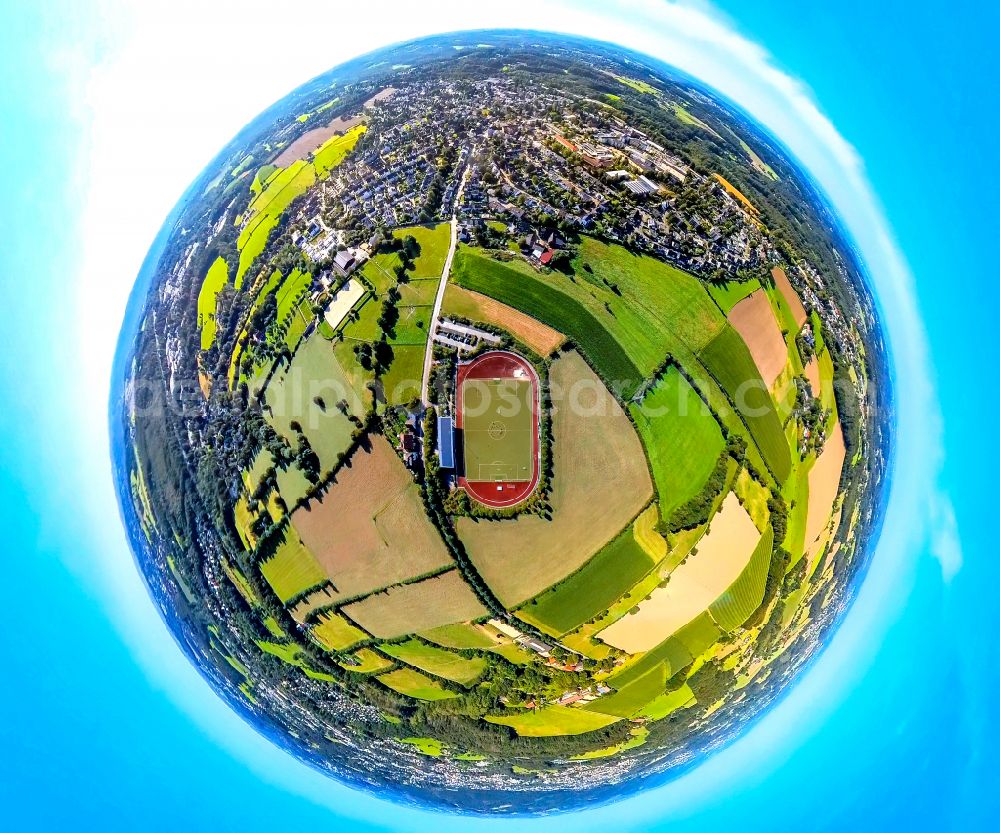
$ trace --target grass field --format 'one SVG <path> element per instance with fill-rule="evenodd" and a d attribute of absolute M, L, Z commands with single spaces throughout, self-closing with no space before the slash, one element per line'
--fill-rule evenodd
<path fill-rule="evenodd" d="M 408 738 L 402 738 L 400 742 L 413 746 L 419 753 L 432 757 L 439 757 L 444 754 L 444 744 L 439 740 L 433 738 L 421 737 L 412 737 Z"/>
<path fill-rule="evenodd" d="M 689 685 L 685 684 L 675 691 L 662 694 L 642 709 L 637 715 L 652 721 L 663 719 L 679 709 L 692 705 L 697 701 Z"/>
<path fill-rule="evenodd" d="M 487 611 L 457 570 L 447 572 L 418 582 L 394 587 L 343 607 L 342 611 L 361 626 L 379 638 L 392 639 L 444 625 L 475 619 L 485 615 Z"/>
<path fill-rule="evenodd" d="M 572 265 L 572 277 L 559 272 L 539 273 L 521 259 L 502 264 L 461 246 L 453 272 L 457 284 L 489 296 L 537 319 L 569 337 L 590 360 L 602 377 L 626 398 L 631 397 L 643 379 L 659 367 L 668 353 L 687 355 L 706 345 L 725 325 L 725 319 L 700 282 L 692 276 L 652 258 L 634 255 L 625 249 L 584 237 Z"/>
<path fill-rule="evenodd" d="M 591 559 L 577 572 L 518 611 L 517 616 L 551 635 L 558 637 L 605 612 L 612 603 L 627 591 L 655 566 L 655 562 L 637 541 L 631 525 Z"/>
<path fill-rule="evenodd" d="M 622 717 L 631 717 L 664 693 L 667 678 L 666 674 L 667 670 L 665 663 L 661 662 L 651 669 L 635 679 L 622 686 L 612 694 L 605 695 L 583 707 L 587 710 L 604 714 Z"/>
<path fill-rule="evenodd" d="M 455 692 L 451 692 L 432 679 L 417 671 L 406 668 L 401 668 L 388 673 L 380 675 L 376 678 L 386 686 L 404 695 L 423 700 L 432 701 L 453 698 L 458 696 Z"/>
<path fill-rule="evenodd" d="M 357 125 L 341 135 L 332 136 L 321 145 L 315 152 L 313 162 L 317 175 L 322 179 L 327 178 L 329 171 L 338 166 L 352 149 L 366 130 L 365 125 Z"/>
<path fill-rule="evenodd" d="M 650 462 L 662 513 L 665 518 L 700 492 L 726 445 L 719 424 L 696 392 L 677 370 L 672 366 L 640 402 L 629 406 Z"/>
<path fill-rule="evenodd" d="M 458 623 L 431 629 L 418 634 L 423 638 L 441 646 L 459 649 L 487 649 L 496 645 L 496 641 L 479 626 L 466 623 Z"/>
<path fill-rule="evenodd" d="M 791 326 L 790 331 L 795 333 L 807 319 L 807 314 L 798 295 L 792 286 L 783 269 L 776 267 L 771 272 L 776 287 L 785 301 L 785 305 L 788 309 Z"/>
<path fill-rule="evenodd" d="M 277 224 L 281 215 L 291 202 L 315 183 L 315 168 L 309 163 L 298 161 L 271 177 L 266 186 L 251 202 L 247 210 L 248 221 L 240 233 L 236 244 L 240 253 L 239 264 L 235 280 L 236 288 L 240 287 L 245 274 L 253 262 L 265 247 L 271 231 Z"/>
<path fill-rule="evenodd" d="M 342 617 L 336 614 L 323 614 L 311 631 L 312 638 L 328 651 L 345 651 L 368 639 L 368 635 L 351 624 Z"/>
<path fill-rule="evenodd" d="M 289 528 L 285 532 L 284 537 L 271 559 L 261 563 L 260 567 L 262 575 L 283 603 L 326 581 L 327 575 L 312 553 L 307 549 L 293 529 Z"/>
<path fill-rule="evenodd" d="M 319 458 L 322 473 L 330 471 L 335 467 L 339 455 L 349 448 L 355 427 L 348 415 L 337 409 L 337 403 L 346 399 L 348 414 L 361 418 L 367 410 L 368 402 L 358 398 L 330 343 L 315 331 L 299 348 L 284 373 L 276 374 L 267 389 L 265 417 L 275 430 L 288 440 L 293 449 L 298 446 L 298 435 L 291 425 L 296 422 Z"/>
<path fill-rule="evenodd" d="M 733 327 L 727 325 L 708 345 L 698 353 L 705 367 L 719 383 L 729 396 L 734 407 L 744 420 L 770 470 L 780 483 L 789 477 L 791 466 L 790 450 L 772 400 L 746 344 Z"/>
<path fill-rule="evenodd" d="M 753 278 L 747 281 L 729 281 L 722 285 L 710 284 L 707 289 L 724 314 L 728 314 L 732 308 L 755 291 L 761 288 L 759 279 Z"/>
<path fill-rule="evenodd" d="M 425 511 L 419 488 L 385 438 L 373 435 L 370 439 L 370 450 L 358 449 L 319 502 L 292 513 L 292 525 L 329 576 L 338 594 L 343 598 L 356 596 L 440 569 L 452 563 L 451 556 Z M 465 619 L 475 618 L 480 613 L 474 613 Z"/>
<path fill-rule="evenodd" d="M 226 284 L 228 280 L 228 267 L 226 261 L 220 256 L 212 264 L 207 272 L 199 292 L 198 303 L 198 323 L 201 333 L 201 350 L 208 350 L 214 343 L 217 328 L 215 319 L 216 313 L 216 302 L 218 293 Z"/>
<path fill-rule="evenodd" d="M 671 637 L 644 653 L 615 673 L 607 680 L 608 684 L 619 691 L 638 680 L 661 663 L 665 664 L 666 669 L 665 673 L 668 678 L 691 663 L 693 659 L 705 651 L 717 640 L 721 633 L 708 613 L 706 612 L 678 631 Z"/>
<path fill-rule="evenodd" d="M 648 738 L 649 730 L 643 726 L 635 726 L 630 731 L 630 738 L 623 742 L 610 747 L 590 751 L 577 755 L 571 756 L 570 760 L 591 760 L 614 756 L 629 749 L 636 748 L 644 744 Z"/>
<path fill-rule="evenodd" d="M 773 530 L 767 526 L 756 547 L 749 562 L 735 582 L 709 606 L 709 611 L 715 621 L 724 631 L 732 631 L 741 626 L 754 612 L 762 602 L 771 560 L 773 541 Z"/>
<path fill-rule="evenodd" d="M 631 396 L 641 383 L 643 374 L 631 361 L 625 352 L 596 317 L 579 302 L 536 277 L 463 248 L 459 249 L 453 265 L 452 276 L 457 284 L 467 289 L 486 295 L 536 318 L 553 328 L 568 335 L 596 366 L 602 377 L 612 383 L 620 383 L 624 396 Z"/>
<path fill-rule="evenodd" d="M 583 734 L 603 728 L 622 719 L 617 717 L 557 705 L 553 705 L 538 710 L 526 711 L 508 715 L 490 715 L 485 718 L 488 722 L 512 727 L 521 737 L 545 737 Z"/>
<path fill-rule="evenodd" d="M 652 497 L 652 487 L 640 441 L 625 413 L 579 355 L 569 352 L 553 363 L 550 373 L 552 391 L 577 391 L 576 401 L 557 402 L 552 421 L 554 473 L 551 492 L 552 520 L 529 514 L 507 521 L 475 521 L 465 517 L 457 519 L 456 528 L 477 570 L 505 606 L 511 608 L 536 595 L 576 571 L 629 523 Z"/>
<path fill-rule="evenodd" d="M 483 658 L 465 658 L 449 650 L 429 645 L 413 638 L 402 643 L 386 644 L 380 646 L 382 652 L 422 671 L 457 683 L 467 688 L 477 681 L 486 670 L 487 664 Z"/>
<path fill-rule="evenodd" d="M 501 327 L 540 356 L 548 356 L 560 347 L 565 341 L 564 335 L 530 316 L 487 296 L 449 283 L 446 289 L 443 305 L 443 315 L 459 316 L 474 321 Z"/>
<path fill-rule="evenodd" d="M 441 223 L 436 225 L 423 225 L 401 228 L 394 231 L 392 235 L 400 240 L 410 235 L 415 238 L 420 247 L 420 253 L 414 262 L 414 269 L 410 274 L 410 279 L 431 278 L 440 278 L 443 271 L 451 239 L 450 223 Z"/>
<path fill-rule="evenodd" d="M 397 345 L 393 347 L 394 358 L 388 370 L 381 378 L 382 386 L 387 405 L 403 405 L 420 396 L 421 390 L 425 346 Z"/>

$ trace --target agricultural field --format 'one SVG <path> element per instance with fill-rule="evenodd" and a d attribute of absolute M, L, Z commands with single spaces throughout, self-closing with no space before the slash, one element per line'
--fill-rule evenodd
<path fill-rule="evenodd" d="M 806 554 L 812 556 L 816 554 L 817 543 L 829 521 L 838 492 L 846 454 L 842 430 L 838 421 L 829 433 L 822 452 L 817 458 L 808 475 L 808 506 L 805 539 Z"/>
<path fill-rule="evenodd" d="M 261 563 L 260 568 L 263 576 L 283 604 L 327 580 L 327 575 L 312 553 L 308 550 L 296 533 L 294 529 L 288 528 L 274 554 L 270 559 Z"/>
<path fill-rule="evenodd" d="M 315 332 L 299 348 L 285 372 L 275 376 L 266 390 L 265 399 L 267 406 L 265 417 L 275 430 L 287 439 L 293 449 L 299 446 L 299 430 L 308 440 L 310 445 L 319 458 L 321 471 L 329 472 L 337 465 L 338 456 L 350 447 L 352 435 L 357 428 L 348 416 L 362 417 L 367 409 L 367 403 L 359 401 L 330 343 Z M 347 401 L 347 414 L 343 413 L 336 405 L 343 401 Z"/>
<path fill-rule="evenodd" d="M 422 632 L 418 635 L 424 639 L 444 647 L 459 649 L 487 649 L 493 647 L 497 641 L 479 626 L 467 623 L 456 623 L 458 624 L 445 625 Z"/>
<path fill-rule="evenodd" d="M 413 235 L 420 248 L 420 253 L 414 262 L 414 269 L 410 274 L 410 280 L 425 278 L 440 278 L 443 271 L 451 239 L 451 223 L 441 223 L 436 225 L 420 225 L 396 229 L 392 235 L 399 239 Z"/>
<path fill-rule="evenodd" d="M 761 536 L 734 493 L 730 493 L 723 502 L 722 507 L 710 523 L 708 531 L 699 543 L 697 549 L 682 565 L 672 572 L 667 585 L 654 591 L 648 600 L 641 601 L 636 614 L 622 618 L 600 633 L 598 638 L 631 654 L 648 651 L 676 633 L 703 613 L 737 581 L 751 560 Z"/>
<path fill-rule="evenodd" d="M 733 584 L 710 605 L 709 611 L 718 625 L 725 631 L 732 631 L 741 626 L 757 609 L 763 600 L 773 547 L 773 530 L 768 526 L 759 540 L 747 565 Z"/>
<path fill-rule="evenodd" d="M 639 403 L 633 403 L 629 407 L 650 461 L 662 515 L 666 517 L 701 491 L 726 445 L 719 425 L 701 398 L 676 368 L 671 367 Z"/>
<path fill-rule="evenodd" d="M 740 334 L 748 349 L 761 376 L 768 388 L 772 387 L 788 361 L 788 349 L 774 316 L 768 296 L 763 290 L 758 290 L 736 304 L 728 315 L 728 319 L 733 328 Z"/>
<path fill-rule="evenodd" d="M 552 636 L 560 636 L 603 613 L 621 596 L 653 568 L 656 563 L 637 540 L 633 526 L 629 526 L 576 572 L 550 590 L 533 600 L 518 611 L 517 616 Z"/>
<path fill-rule="evenodd" d="M 467 658 L 450 651 L 424 643 L 414 638 L 401 643 L 383 644 L 380 648 L 383 653 L 429 674 L 449 680 L 468 688 L 482 676 L 487 666 L 486 660 L 479 658 Z"/>
<path fill-rule="evenodd" d="M 218 294 L 228 281 L 228 267 L 226 262 L 220 255 L 212 264 L 206 274 L 199 293 L 198 302 L 198 324 L 201 335 L 201 350 L 207 350 L 214 344 L 216 332 L 216 300 Z"/>
<path fill-rule="evenodd" d="M 737 331 L 732 326 L 728 326 L 699 353 L 699 357 L 706 368 L 733 400 L 733 404 L 745 422 L 768 467 L 779 482 L 784 482 L 789 475 L 791 467 L 790 450 L 772 400 L 747 347 Z"/>
<path fill-rule="evenodd" d="M 496 326 L 505 330 L 540 356 L 547 356 L 553 353 L 565 343 L 565 336 L 537 320 L 513 308 L 482 294 L 468 290 L 454 284 L 448 284 L 445 294 L 443 305 L 444 316 L 456 316 Z"/>
<path fill-rule="evenodd" d="M 315 168 L 310 164 L 299 160 L 273 176 L 263 190 L 251 202 L 244 217 L 245 223 L 236 242 L 240 253 L 239 264 L 235 278 L 235 287 L 240 288 L 244 276 L 256 258 L 264 249 L 272 229 L 277 225 L 281 215 L 293 200 L 305 193 L 315 182 Z"/>
<path fill-rule="evenodd" d="M 370 648 L 362 648 L 345 657 L 338 659 L 338 663 L 347 670 L 362 674 L 371 674 L 383 671 L 392 667 L 394 663 Z"/>
<path fill-rule="evenodd" d="M 634 680 L 622 686 L 612 694 L 605 695 L 590 703 L 586 704 L 583 708 L 589 711 L 623 718 L 631 717 L 664 693 L 667 679 L 665 663 L 660 663 Z"/>
<path fill-rule="evenodd" d="M 315 150 L 313 161 L 318 178 L 324 179 L 329 175 L 329 171 L 338 166 L 352 149 L 366 129 L 363 124 L 350 128 L 345 134 L 332 136 Z"/>
<path fill-rule="evenodd" d="M 374 635 L 383 639 L 392 639 L 444 625 L 475 619 L 485 615 L 487 611 L 457 570 L 450 571 L 413 583 L 395 586 L 343 607 L 342 611 L 354 621 Z"/>
<path fill-rule="evenodd" d="M 553 417 L 554 469 L 551 495 L 552 521 L 533 515 L 523 515 L 513 520 L 477 521 L 464 517 L 456 519 L 457 530 L 476 569 L 505 606 L 514 607 L 539 593 L 579 569 L 639 513 L 652 496 L 652 488 L 640 440 L 622 409 L 579 355 L 569 352 L 552 364 L 549 384 L 555 389 L 583 391 L 575 403 L 557 403 Z"/>
<path fill-rule="evenodd" d="M 526 711 L 508 715 L 490 715 L 485 718 L 488 722 L 512 727 L 521 737 L 535 737 L 575 735 L 598 730 L 616 722 L 622 718 L 558 705 L 552 705 L 542 709 Z"/>
<path fill-rule="evenodd" d="M 709 293 L 719 306 L 722 312 L 728 315 L 733 308 L 745 298 L 761 288 L 759 279 L 753 278 L 747 281 L 728 281 L 723 285 L 709 284 L 708 289 Z"/>
<path fill-rule="evenodd" d="M 774 282 L 790 312 L 791 321 L 794 325 L 794 332 L 798 331 L 806 321 L 808 316 L 799 296 L 792 286 L 784 270 L 778 266 L 770 270 Z"/>
<path fill-rule="evenodd" d="M 368 635 L 337 614 L 322 614 L 310 632 L 313 639 L 327 650 L 341 652 L 347 650 L 368 639 Z"/>
<path fill-rule="evenodd" d="M 457 693 L 448 690 L 432 679 L 417 671 L 406 668 L 401 668 L 385 674 L 381 674 L 377 678 L 381 683 L 399 693 L 412 698 L 428 701 L 442 700 L 457 697 Z"/>
<path fill-rule="evenodd" d="M 369 438 L 369 448 L 361 447 L 356 451 L 320 500 L 294 512 L 291 517 L 292 525 L 321 565 L 340 598 L 353 597 L 444 568 L 453 562 L 438 532 L 426 515 L 418 487 L 387 441 L 381 435 Z"/>

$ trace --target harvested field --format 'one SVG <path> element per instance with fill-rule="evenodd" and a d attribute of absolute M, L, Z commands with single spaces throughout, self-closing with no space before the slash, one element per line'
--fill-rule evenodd
<path fill-rule="evenodd" d="M 727 631 L 732 631 L 741 626 L 756 610 L 763 600 L 771 560 L 773 543 L 773 530 L 767 526 L 749 562 L 733 585 L 714 602 L 709 609 L 713 618 L 720 627 Z"/>
<path fill-rule="evenodd" d="M 729 493 L 694 553 L 671 574 L 667 586 L 654 591 L 649 599 L 640 603 L 636 614 L 623 617 L 599 634 L 602 640 L 629 653 L 638 653 L 652 649 L 698 617 L 735 583 L 749 563 L 761 536 L 750 517 L 734 493 Z"/>
<path fill-rule="evenodd" d="M 743 338 L 767 387 L 771 388 L 785 366 L 788 356 L 788 349 L 773 313 L 769 299 L 763 290 L 757 290 L 734 306 L 728 317 L 731 324 Z"/>
<path fill-rule="evenodd" d="M 777 287 L 791 310 L 793 318 L 797 327 L 801 328 L 807 319 L 807 315 L 800 298 L 792 286 L 784 270 L 778 267 L 771 269 L 771 274 Z"/>
<path fill-rule="evenodd" d="M 274 165 L 284 167 L 304 158 L 324 144 L 327 140 L 341 133 L 345 133 L 363 122 L 360 114 L 346 119 L 341 116 L 334 118 L 324 126 L 307 131 L 302 134 L 293 142 L 283 149 L 279 156 L 271 161 Z"/>
<path fill-rule="evenodd" d="M 341 610 L 362 627 L 381 639 L 392 639 L 432 628 L 478 618 L 485 615 L 487 611 L 458 571 L 451 571 L 411 584 L 397 586 L 346 606 Z"/>
<path fill-rule="evenodd" d="M 289 610 L 294 620 L 300 624 L 305 624 L 308 616 L 314 610 L 332 605 L 338 600 L 338 594 L 334 592 L 330 585 L 320 587 L 305 597 Z"/>
<path fill-rule="evenodd" d="M 829 522 L 837 495 L 846 453 L 842 431 L 839 420 L 829 432 L 823 450 L 810 470 L 808 477 L 809 488 L 805 543 L 806 555 L 813 556 L 823 532 Z"/>
<path fill-rule="evenodd" d="M 503 716 L 489 715 L 485 719 L 489 722 L 512 727 L 521 737 L 544 737 L 581 734 L 603 728 L 622 718 L 556 705 L 541 709 L 526 711 Z"/>
<path fill-rule="evenodd" d="M 370 450 L 358 449 L 322 499 L 294 512 L 291 518 L 292 524 L 325 570 L 341 598 L 360 595 L 451 565 L 451 557 L 425 511 L 418 487 L 387 441 L 380 435 L 370 437 Z M 477 612 L 466 619 L 481 615 Z"/>
<path fill-rule="evenodd" d="M 804 368 L 804 374 L 809 382 L 814 396 L 819 396 L 821 392 L 821 381 L 819 363 L 814 355 Z"/>
<path fill-rule="evenodd" d="M 477 521 L 460 517 L 455 526 L 476 568 L 505 606 L 513 608 L 576 571 L 631 521 L 651 498 L 653 492 L 642 446 L 628 417 L 588 365 L 576 352 L 564 355 L 551 365 L 550 380 L 555 408 L 552 420 L 554 474 L 551 494 L 552 520 L 529 514 L 513 520 Z"/>
<path fill-rule="evenodd" d="M 446 290 L 443 306 L 445 315 L 457 315 L 467 319 L 497 326 L 509 332 L 517 339 L 541 356 L 548 356 L 560 347 L 566 340 L 564 335 L 528 315 L 478 292 L 468 290 L 450 283 Z"/>

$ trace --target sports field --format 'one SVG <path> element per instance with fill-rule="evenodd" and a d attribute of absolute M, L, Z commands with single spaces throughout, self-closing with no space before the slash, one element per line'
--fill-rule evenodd
<path fill-rule="evenodd" d="M 537 483 L 539 446 L 538 427 L 538 381 L 533 368 L 522 358 L 506 351 L 491 351 L 458 368 L 459 406 L 456 415 L 456 427 L 462 431 L 465 473 L 459 482 L 472 497 L 490 507 L 512 506 L 525 499 Z"/>
<path fill-rule="evenodd" d="M 521 481 L 529 479 L 533 468 L 532 451 L 532 386 L 528 379 L 467 379 L 461 387 L 461 406 L 467 480 L 473 481 Z"/>
<path fill-rule="evenodd" d="M 576 352 L 566 354 L 553 363 L 550 373 L 551 390 L 563 392 L 552 419 L 554 475 L 552 479 L 551 520 L 532 514 L 505 521 L 477 521 L 464 517 L 456 519 L 457 530 L 476 569 L 506 607 L 513 607 L 536 595 L 576 571 L 627 525 L 652 498 L 652 487 L 642 446 L 628 417 L 588 365 Z"/>

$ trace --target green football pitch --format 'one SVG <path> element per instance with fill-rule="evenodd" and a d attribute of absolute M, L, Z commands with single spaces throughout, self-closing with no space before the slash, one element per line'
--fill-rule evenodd
<path fill-rule="evenodd" d="M 527 379 L 466 379 L 462 385 L 463 444 L 465 459 L 465 476 L 468 481 L 514 482 L 531 480 L 533 470 L 533 445 L 532 382 Z"/>

